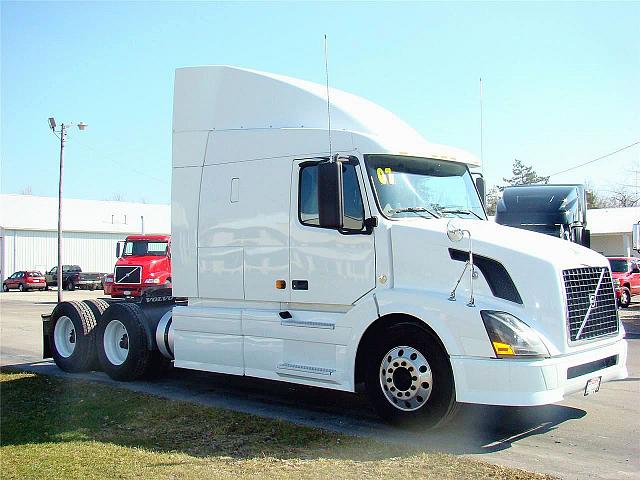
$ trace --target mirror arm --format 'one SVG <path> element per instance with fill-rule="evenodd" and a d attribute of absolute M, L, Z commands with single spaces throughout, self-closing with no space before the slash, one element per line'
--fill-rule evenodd
<path fill-rule="evenodd" d="M 373 233 L 373 229 L 378 226 L 378 219 L 375 215 L 371 217 L 367 218 L 364 221 L 364 225 L 365 231 L 368 235 L 369 234 Z"/>

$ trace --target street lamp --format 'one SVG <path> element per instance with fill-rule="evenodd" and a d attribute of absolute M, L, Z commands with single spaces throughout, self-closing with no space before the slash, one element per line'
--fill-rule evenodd
<path fill-rule="evenodd" d="M 48 117 L 49 126 L 54 134 L 59 134 L 60 144 L 59 169 L 58 213 L 58 227 L 57 231 L 58 247 L 57 278 L 58 302 L 62 302 L 62 241 L 61 237 L 62 229 L 61 215 L 62 211 L 63 170 L 64 146 L 68 128 L 75 124 L 61 124 L 59 129 L 56 133 L 56 120 L 52 117 Z M 84 122 L 81 122 L 76 125 L 82 131 L 88 127 Z"/>

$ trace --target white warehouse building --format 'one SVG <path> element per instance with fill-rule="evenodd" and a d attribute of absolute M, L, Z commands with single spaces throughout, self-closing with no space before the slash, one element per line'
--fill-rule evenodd
<path fill-rule="evenodd" d="M 113 272 L 116 244 L 130 234 L 170 234 L 170 205 L 146 204 L 115 201 L 106 201 L 63 199 L 63 264 L 79 265 L 84 271 Z M 37 270 L 44 272 L 57 264 L 57 198 L 25 195 L 0 194 L 0 275 L 3 279 L 17 270 Z M 589 210 L 588 222 L 592 237 L 592 248 L 605 255 L 612 256 L 637 254 L 631 249 L 631 226 L 640 221 L 640 207 L 627 208 Z"/>
<path fill-rule="evenodd" d="M 63 199 L 62 226 L 63 233 L 62 256 L 63 264 L 79 265 L 84 271 L 112 272 L 115 262 L 116 243 L 130 234 L 170 234 L 170 205 L 131 203 L 127 202 Z M 0 194 L 0 273 L 3 279 L 18 270 L 32 270 L 47 271 L 57 264 L 57 230 L 58 208 L 57 198 L 26 195 Z"/>
<path fill-rule="evenodd" d="M 616 208 L 596 209 L 588 210 L 587 215 L 588 228 L 591 230 L 591 248 L 607 256 L 637 256 L 639 252 L 635 252 L 632 247 L 632 226 L 637 223 L 640 223 L 640 207 L 626 207 L 624 208 Z"/>

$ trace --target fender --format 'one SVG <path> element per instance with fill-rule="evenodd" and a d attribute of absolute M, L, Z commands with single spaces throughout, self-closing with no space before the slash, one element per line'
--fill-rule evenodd
<path fill-rule="evenodd" d="M 355 368 L 357 352 L 362 338 L 368 328 L 376 322 L 379 318 L 394 314 L 404 314 L 415 318 L 427 325 L 440 339 L 449 356 L 468 356 L 492 358 L 494 354 L 480 315 L 482 299 L 476 297 L 476 307 L 468 307 L 463 299 L 451 303 L 442 292 L 433 292 L 422 290 L 396 289 L 380 289 L 371 293 L 359 301 L 357 305 L 348 313 L 345 319 L 352 326 L 351 335 L 347 349 L 348 356 L 345 367 L 345 377 L 355 380 Z M 487 308 L 495 308 L 494 301 Z"/>

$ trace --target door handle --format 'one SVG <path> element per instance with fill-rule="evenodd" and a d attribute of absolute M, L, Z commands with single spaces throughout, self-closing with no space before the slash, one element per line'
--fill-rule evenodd
<path fill-rule="evenodd" d="M 283 320 L 287 319 L 291 319 L 292 317 L 291 313 L 288 311 L 281 311 L 280 313 L 279 311 L 279 315 Z"/>
<path fill-rule="evenodd" d="M 292 289 L 295 290 L 308 290 L 308 280 L 292 280 Z"/>

